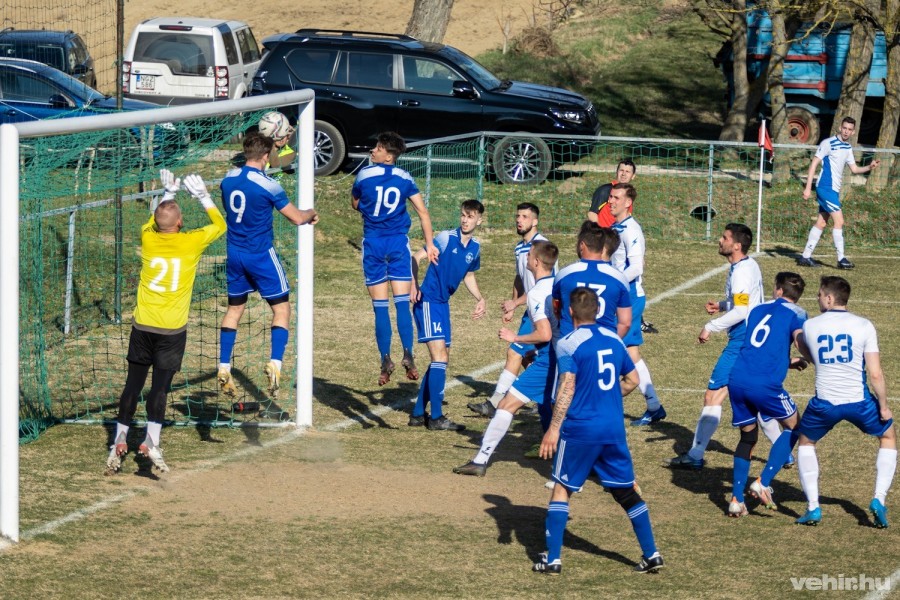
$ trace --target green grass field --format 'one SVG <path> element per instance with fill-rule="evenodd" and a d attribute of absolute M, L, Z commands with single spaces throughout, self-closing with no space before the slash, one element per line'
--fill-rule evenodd
<path fill-rule="evenodd" d="M 529 565 L 544 546 L 543 531 L 549 463 L 521 457 L 540 434 L 536 418 L 516 418 L 485 479 L 455 476 L 450 469 L 472 458 L 487 420 L 471 416 L 464 404 L 491 394 L 506 348 L 495 335 L 500 324 L 498 303 L 508 295 L 513 274 L 511 215 L 487 215 L 493 227 L 481 236 L 485 253 L 478 277 L 491 309 L 482 322 L 468 319 L 474 302 L 462 288 L 453 300 L 454 338 L 445 412 L 469 427 L 462 433 L 429 432 L 405 426 L 417 385 L 397 377 L 382 389 L 376 385 L 378 369 L 369 301 L 362 286 L 357 243 L 360 228 L 347 211 L 325 217 L 317 235 L 314 431 L 166 427 L 162 441 L 172 472 L 156 477 L 129 455 L 121 475 L 103 476 L 108 430 L 100 426 L 56 426 L 21 449 L 21 542 L 0 552 L 0 598 L 100 598 L 145 597 L 212 598 L 379 597 L 659 597 L 686 598 L 779 597 L 793 591 L 790 577 L 853 576 L 888 577 L 898 569 L 898 529 L 874 530 L 865 509 L 872 495 L 876 444 L 849 426 L 840 426 L 819 445 L 823 523 L 816 529 L 792 525 L 806 507 L 795 470 L 782 472 L 774 486 L 778 512 L 751 508 L 751 516 L 736 522 L 725 517 L 736 434 L 728 425 L 729 409 L 707 455 L 708 465 L 701 473 L 669 471 L 661 462 L 689 446 L 707 378 L 725 339 L 699 347 L 695 338 L 706 319 L 702 304 L 721 295 L 725 277 L 715 243 L 649 241 L 646 315 L 662 332 L 648 337 L 643 351 L 670 417 L 656 428 L 628 431 L 636 469 L 668 568 L 654 577 L 631 573 L 640 552 L 623 511 L 594 483 L 573 498 L 560 578 L 533 576 Z M 895 400 L 900 368 L 897 308 L 896 253 L 863 249 L 849 253 L 858 268 L 847 275 L 854 288 L 851 309 L 870 318 L 877 327 L 889 394 Z M 759 257 L 769 292 L 775 272 L 793 268 L 793 257 L 772 251 Z M 802 407 L 813 391 L 812 372 L 790 373 L 787 386 Z M 810 286 L 801 304 L 814 312 L 817 277 L 832 270 L 803 271 Z M 563 250 L 561 265 L 573 260 L 573 236 L 553 235 Z M 638 394 L 626 398 L 626 415 L 636 416 L 644 410 Z M 830 259 L 830 244 L 821 243 L 822 259 Z M 763 438 L 757 452 L 764 457 L 770 445 Z M 132 439 L 133 450 L 144 434 L 138 429 Z M 895 495 L 887 497 L 889 510 L 897 505 Z M 425 367 L 425 350 L 419 349 L 418 360 Z"/>

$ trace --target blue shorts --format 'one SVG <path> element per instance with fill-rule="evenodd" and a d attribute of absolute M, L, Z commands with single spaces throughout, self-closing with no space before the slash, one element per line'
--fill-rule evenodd
<path fill-rule="evenodd" d="M 847 421 L 855 425 L 864 433 L 875 436 L 882 436 L 893 424 L 893 419 L 886 421 L 881 420 L 877 402 L 867 391 L 867 399 L 859 402 L 837 405 L 813 397 L 804 411 L 797 430 L 812 441 L 817 441 L 824 437 L 838 422 Z"/>
<path fill-rule="evenodd" d="M 839 193 L 828 189 L 822 189 L 816 188 L 816 194 L 820 212 L 831 213 L 842 211 Z"/>
<path fill-rule="evenodd" d="M 415 303 L 413 307 L 413 314 L 418 334 L 418 343 L 425 343 L 436 340 L 444 340 L 447 346 L 451 346 L 451 331 L 450 308 L 448 303 L 430 302 L 424 299 Z"/>
<path fill-rule="evenodd" d="M 412 281 L 411 254 L 408 236 L 404 234 L 387 236 L 364 238 L 362 244 L 363 248 L 362 262 L 366 286 L 372 286 L 389 280 Z"/>
<path fill-rule="evenodd" d="M 550 478 L 572 491 L 580 490 L 592 471 L 596 474 L 602 486 L 608 488 L 631 488 L 635 480 L 632 459 L 626 443 L 596 443 L 571 440 L 561 437 L 559 442 Z"/>
<path fill-rule="evenodd" d="M 733 366 L 740 352 L 741 347 L 743 343 L 743 337 L 738 338 L 731 338 L 722 352 L 714 368 L 709 380 L 708 385 L 708 390 L 717 390 L 727 386 Z"/>
<path fill-rule="evenodd" d="M 524 403 L 533 402 L 542 404 L 548 396 L 552 398 L 555 375 L 555 365 L 551 365 L 551 361 L 549 348 L 544 348 L 537 356 L 534 362 L 522 372 L 509 389 L 509 393 Z M 550 372 L 553 366 L 553 373 Z"/>
<path fill-rule="evenodd" d="M 534 330 L 533 322 L 526 311 L 522 318 L 517 334 L 520 336 L 526 335 L 532 333 Z M 532 344 L 525 344 L 514 342 L 509 346 L 512 350 L 521 356 L 525 356 L 528 352 L 532 352 L 537 348 Z"/>
<path fill-rule="evenodd" d="M 290 288 L 283 265 L 273 247 L 268 250 L 260 253 L 249 253 L 234 249 L 228 252 L 226 265 L 227 285 L 227 293 L 229 297 L 243 296 L 257 290 L 263 299 L 277 298 L 289 293 Z"/>
<path fill-rule="evenodd" d="M 623 343 L 627 347 L 643 345 L 643 336 L 641 327 L 642 317 L 646 303 L 646 296 L 637 297 L 632 296 L 632 319 L 630 328 L 623 339 Z"/>
<path fill-rule="evenodd" d="M 794 402 L 782 385 L 745 385 L 741 383 L 730 381 L 728 387 L 728 391 L 732 409 L 732 425 L 738 427 L 755 423 L 758 414 L 766 421 L 774 419 L 783 420 L 798 412 Z"/>

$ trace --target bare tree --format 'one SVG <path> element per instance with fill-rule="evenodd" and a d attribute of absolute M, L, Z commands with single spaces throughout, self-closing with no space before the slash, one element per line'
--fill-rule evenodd
<path fill-rule="evenodd" d="M 888 69 L 885 84 L 885 96 L 881 127 L 876 146 L 880 148 L 890 148 L 895 146 L 900 118 L 900 0 L 886 0 L 884 8 L 884 29 L 888 52 Z M 900 163 L 893 154 L 886 154 L 882 160 L 883 164 L 868 176 L 867 185 L 867 192 L 879 192 L 887 186 L 889 178 L 896 179 L 900 174 Z"/>
<path fill-rule="evenodd" d="M 840 127 L 840 123 L 843 118 L 852 117 L 860 124 L 864 107 L 876 32 L 875 21 L 869 16 L 880 14 L 880 0 L 865 0 L 869 15 L 858 10 L 851 34 L 850 45 L 847 53 L 841 93 L 836 110 L 832 131 L 835 135 Z M 858 125 L 850 143 L 855 143 L 861 127 Z"/>
<path fill-rule="evenodd" d="M 406 34 L 423 41 L 436 42 L 442 42 L 449 22 L 454 0 L 415 0 L 413 11 L 406 29 Z"/>

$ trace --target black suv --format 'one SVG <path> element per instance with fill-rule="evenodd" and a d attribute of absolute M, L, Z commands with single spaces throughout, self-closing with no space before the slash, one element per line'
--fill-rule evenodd
<path fill-rule="evenodd" d="M 96 75 L 94 69 L 94 63 L 81 36 L 72 31 L 18 30 L 8 28 L 0 31 L 0 58 L 16 58 L 32 60 L 51 66 L 83 82 L 92 88 L 96 88 Z"/>
<path fill-rule="evenodd" d="M 396 130 L 409 142 L 484 131 L 599 136 L 599 122 L 592 103 L 580 95 L 567 90 L 523 82 L 502 81 L 469 56 L 451 46 L 422 42 L 405 35 L 345 31 L 302 29 L 292 34 L 279 34 L 263 40 L 266 53 L 252 84 L 251 95 L 310 88 L 316 93 L 316 175 L 328 175 L 341 167 L 349 152 L 360 153 L 370 150 L 379 131 Z M 537 137 L 508 136 L 490 145 L 492 168 L 499 179 L 507 183 L 540 183 L 554 165 L 590 151 L 592 143 L 556 137 L 549 144 Z"/>

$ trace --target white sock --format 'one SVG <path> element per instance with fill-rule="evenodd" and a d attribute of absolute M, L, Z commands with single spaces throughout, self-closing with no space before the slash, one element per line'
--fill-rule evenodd
<path fill-rule="evenodd" d="M 157 422 L 148 421 L 147 426 L 147 436 L 155 447 L 160 445 L 160 439 L 162 424 Z"/>
<path fill-rule="evenodd" d="M 704 406 L 697 424 L 693 445 L 688 453 L 690 457 L 696 460 L 702 460 L 707 446 L 718 426 L 721 419 L 722 410 L 722 406 Z"/>
<path fill-rule="evenodd" d="M 223 369 L 229 372 L 230 374 L 231 368 L 231 364 L 230 362 L 228 363 L 219 363 L 219 367 L 218 365 L 219 370 Z"/>
<path fill-rule="evenodd" d="M 842 260 L 845 256 L 844 249 L 844 244 L 843 229 L 833 229 L 832 231 L 834 244 L 835 246 L 838 261 Z"/>
<path fill-rule="evenodd" d="M 802 255 L 805 258 L 811 258 L 812 255 L 817 245 L 822 234 L 822 230 L 814 226 L 810 230 L 806 245 Z"/>
<path fill-rule="evenodd" d="M 890 488 L 896 471 L 898 451 L 895 449 L 889 449 L 881 448 L 877 454 L 876 465 L 876 477 L 874 497 L 884 504 L 886 499 L 886 495 Z"/>
<path fill-rule="evenodd" d="M 776 419 L 771 419 L 768 421 L 764 421 L 762 417 L 758 417 L 759 425 L 767 437 L 773 445 L 781 434 L 781 429 L 780 425 Z"/>
<path fill-rule="evenodd" d="M 509 390 L 518 376 L 505 368 L 501 374 L 496 385 L 495 390 L 490 400 L 495 409 Z"/>
<path fill-rule="evenodd" d="M 280 371 L 282 367 L 282 360 L 272 359 L 270 359 L 270 362 L 274 363 L 278 369 Z"/>
<path fill-rule="evenodd" d="M 797 463 L 801 486 L 807 498 L 808 504 L 808 510 L 813 510 L 819 507 L 819 494 L 818 485 L 819 467 L 814 446 L 809 446 L 803 445 L 798 447 L 797 456 Z"/>
<path fill-rule="evenodd" d="M 120 423 L 116 423 L 116 432 L 114 440 L 118 439 L 120 435 L 124 435 L 125 438 L 127 438 L 127 434 L 129 430 L 129 426 Z"/>
<path fill-rule="evenodd" d="M 644 394 L 648 411 L 654 412 L 659 409 L 661 405 L 652 382 L 649 370 L 644 360 L 640 359 L 635 365 L 637 371 L 639 376 L 639 389 Z"/>
<path fill-rule="evenodd" d="M 498 445 L 505 435 L 509 428 L 513 418 L 513 413 L 503 409 L 498 409 L 492 418 L 484 433 L 481 446 L 479 452 L 473 460 L 475 464 L 483 465 L 487 463 Z"/>

